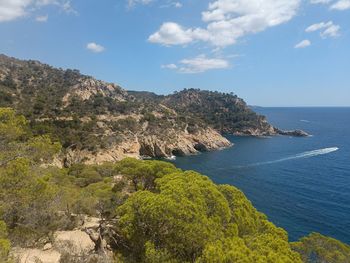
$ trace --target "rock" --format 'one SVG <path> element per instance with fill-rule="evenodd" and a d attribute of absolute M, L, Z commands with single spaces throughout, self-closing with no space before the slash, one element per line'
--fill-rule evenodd
<path fill-rule="evenodd" d="M 179 156 L 196 154 L 200 152 L 216 150 L 226 148 L 232 146 L 232 143 L 212 128 L 208 128 L 204 129 L 200 129 L 195 133 L 189 133 L 185 130 L 180 132 L 170 129 L 163 135 L 150 135 L 138 134 L 126 136 L 123 139 L 123 143 L 112 145 L 107 149 L 100 149 L 97 153 L 93 153 L 87 150 L 82 150 L 70 149 L 66 150 L 64 161 L 66 168 L 76 163 L 95 164 L 100 164 L 106 162 L 113 162 L 118 161 L 127 157 L 131 157 L 139 159 L 146 159 L 147 157 L 154 158 L 170 158 L 173 156 Z"/>
<path fill-rule="evenodd" d="M 52 249 L 52 247 L 53 247 L 51 243 L 46 243 L 43 248 L 43 252 L 44 251 Z"/>
<path fill-rule="evenodd" d="M 91 229 L 89 228 L 95 229 L 99 228 L 101 219 L 100 218 L 90 217 L 85 217 L 84 222 L 84 223 L 81 228 L 84 229 Z"/>
<path fill-rule="evenodd" d="M 70 254 L 81 255 L 92 253 L 90 252 L 93 251 L 95 247 L 95 243 L 91 240 L 88 234 L 83 231 L 79 230 L 75 230 L 73 231 L 59 231 L 54 234 L 54 247 L 59 250 Z"/>
<path fill-rule="evenodd" d="M 300 130 L 283 131 L 283 130 L 276 129 L 277 133 L 281 135 L 287 136 L 300 137 L 306 137 L 310 136 L 309 134 L 304 131 Z"/>
<path fill-rule="evenodd" d="M 113 253 L 107 241 L 101 233 L 103 233 L 105 229 L 101 229 L 101 219 L 84 215 L 72 215 L 72 216 L 81 218 L 83 220 L 81 225 L 76 229 L 72 231 L 58 231 L 53 234 L 53 242 L 40 243 L 45 244 L 42 249 L 36 248 L 13 248 L 11 251 L 11 256 L 20 263 L 36 263 L 41 262 L 45 263 L 80 262 L 90 262 L 113 263 Z"/>
<path fill-rule="evenodd" d="M 60 263 L 61 255 L 57 250 L 47 250 L 45 251 L 37 249 L 15 248 L 11 250 L 11 255 L 16 261 L 14 262 L 23 263 L 35 263 L 39 262 L 48 263 Z"/>

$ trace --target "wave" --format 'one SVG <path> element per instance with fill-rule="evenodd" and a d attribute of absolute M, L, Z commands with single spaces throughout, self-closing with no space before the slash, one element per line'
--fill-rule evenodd
<path fill-rule="evenodd" d="M 309 158 L 314 157 L 316 156 L 328 154 L 339 150 L 339 148 L 337 147 L 330 147 L 332 148 L 327 148 L 310 151 L 305 152 L 288 157 L 275 160 L 272 161 L 260 162 L 243 166 L 235 166 L 235 168 L 243 168 L 259 166 L 273 164 L 287 161 L 291 160 Z"/>
<path fill-rule="evenodd" d="M 164 159 L 171 161 L 175 161 L 176 160 L 176 156 L 173 155 Z"/>
<path fill-rule="evenodd" d="M 310 121 L 308 120 L 300 120 L 301 122 L 310 123 Z"/>

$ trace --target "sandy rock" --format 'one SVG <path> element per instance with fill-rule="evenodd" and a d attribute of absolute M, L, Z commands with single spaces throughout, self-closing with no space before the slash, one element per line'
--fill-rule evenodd
<path fill-rule="evenodd" d="M 18 260 L 18 263 L 35 263 L 39 262 L 48 263 L 60 263 L 61 254 L 56 250 L 48 250 L 44 251 L 37 249 L 36 249 L 15 248 L 11 251 L 11 255 L 14 259 Z"/>
<path fill-rule="evenodd" d="M 52 247 L 53 247 L 51 243 L 46 243 L 43 248 L 43 252 L 44 251 L 52 249 Z"/>
<path fill-rule="evenodd" d="M 76 254 L 78 255 L 83 254 L 87 254 L 94 250 L 95 246 L 94 242 L 90 239 L 89 235 L 83 231 L 79 230 L 75 230 L 73 231 L 59 231 L 54 234 L 54 247 L 59 250 L 62 251 L 68 252 L 71 254 Z"/>
<path fill-rule="evenodd" d="M 88 229 L 90 228 L 95 229 L 99 228 L 101 220 L 100 218 L 92 217 L 85 217 L 84 222 L 84 223 L 81 228 L 82 229 Z"/>

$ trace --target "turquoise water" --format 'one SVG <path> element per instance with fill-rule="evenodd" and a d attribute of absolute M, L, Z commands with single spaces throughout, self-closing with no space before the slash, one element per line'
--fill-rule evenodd
<path fill-rule="evenodd" d="M 206 153 L 194 156 L 180 157 L 174 162 L 179 168 L 196 170 L 208 176 L 217 183 L 231 184 L 241 189 L 258 209 L 266 214 L 271 221 L 287 230 L 292 241 L 315 231 L 341 240 L 350 244 L 350 108 L 259 108 L 258 112 L 267 116 L 270 122 L 281 129 L 303 129 L 314 136 L 303 138 L 284 137 L 260 138 L 227 136 L 235 145 L 231 148 L 225 150 Z"/>

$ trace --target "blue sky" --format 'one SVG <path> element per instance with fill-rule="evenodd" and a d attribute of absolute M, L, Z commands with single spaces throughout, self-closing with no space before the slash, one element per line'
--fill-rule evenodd
<path fill-rule="evenodd" d="M 78 69 L 83 73 L 104 80 L 117 83 L 126 89 L 151 91 L 161 94 L 165 94 L 185 88 L 195 88 L 233 92 L 246 100 L 250 105 L 273 106 L 350 106 L 350 0 L 173 0 L 20 0 L 0 0 L 0 53 L 24 59 L 35 59 L 57 67 Z"/>

